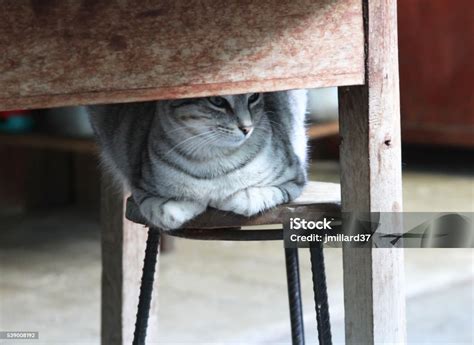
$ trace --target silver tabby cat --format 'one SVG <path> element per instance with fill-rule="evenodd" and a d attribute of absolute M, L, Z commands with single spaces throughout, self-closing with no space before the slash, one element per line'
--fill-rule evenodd
<path fill-rule="evenodd" d="M 104 163 L 114 174 L 127 184 L 142 214 L 153 224 L 166 230 L 179 228 L 186 222 L 201 213 L 209 206 L 222 210 L 249 216 L 294 199 L 299 196 L 306 181 L 306 141 L 304 123 L 306 104 L 306 90 L 294 90 L 281 92 L 245 94 L 228 96 L 97 106 L 90 107 L 90 118 L 100 146 Z"/>

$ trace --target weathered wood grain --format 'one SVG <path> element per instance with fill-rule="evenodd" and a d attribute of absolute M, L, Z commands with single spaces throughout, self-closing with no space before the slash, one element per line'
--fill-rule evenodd
<path fill-rule="evenodd" d="M 102 178 L 101 211 L 102 233 L 102 267 L 101 332 L 102 344 L 131 344 L 137 310 L 140 282 L 147 236 L 147 230 L 141 225 L 135 224 L 125 219 L 124 215 L 125 211 L 124 205 L 125 199 L 123 193 L 112 184 L 108 175 L 104 174 Z M 153 294 L 147 338 L 150 341 L 156 341 L 157 331 L 157 297 L 158 289 L 154 289 Z M 158 283 L 158 266 L 154 282 Z"/>
<path fill-rule="evenodd" d="M 341 171 L 342 211 L 383 212 L 398 212 L 402 210 L 400 125 L 398 68 L 396 0 L 365 0 L 366 63 L 366 86 L 343 87 L 339 89 L 341 148 Z M 403 259 L 403 249 L 366 249 L 344 248 L 343 252 L 346 344 L 404 344 L 406 340 Z M 394 215 L 393 222 L 400 226 L 400 217 Z"/>
<path fill-rule="evenodd" d="M 248 0 L 160 1 L 109 0 L 101 1 L 58 1 L 0 0 L 2 11 L 7 14 L 0 23 L 0 109 L 46 107 L 81 104 L 123 102 L 156 99 L 163 99 L 311 87 L 360 84 L 364 83 L 362 12 L 360 0 L 300 0 L 290 1 L 270 0 L 252 1 Z"/>

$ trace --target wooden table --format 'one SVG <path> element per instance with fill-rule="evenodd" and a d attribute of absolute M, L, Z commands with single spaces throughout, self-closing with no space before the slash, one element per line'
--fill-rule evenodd
<path fill-rule="evenodd" d="M 171 1 L 61 1 L 0 0 L 1 9 L 8 14 L 0 23 L 0 110 L 176 98 L 275 90 L 335 86 L 339 86 L 342 180 L 342 208 L 346 211 L 402 211 L 396 0 L 265 0 L 253 1 L 235 0 Z M 346 340 L 348 344 L 405 343 L 405 309 L 403 279 L 403 252 L 399 249 L 344 249 L 344 277 Z M 130 343 L 146 233 L 124 219 L 124 196 L 112 193 L 105 180 L 103 191 L 103 259 L 102 338 L 104 344 Z"/>

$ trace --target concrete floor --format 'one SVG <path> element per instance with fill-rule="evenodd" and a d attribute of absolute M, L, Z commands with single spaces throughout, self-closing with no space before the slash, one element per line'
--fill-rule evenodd
<path fill-rule="evenodd" d="M 160 265 L 160 344 L 289 344 L 289 331 L 283 250 L 281 243 L 224 243 L 177 240 L 175 250 L 171 253 L 163 256 Z M 0 330 L 40 331 L 40 340 L 24 342 L 34 344 L 99 344 L 100 252 L 98 222 L 92 217 L 72 209 L 63 209 L 39 214 L 3 216 L 0 221 Z M 474 253 L 472 249 L 406 249 L 406 271 L 408 338 L 410 344 L 474 344 Z M 474 211 L 473 175 L 455 172 L 439 173 L 411 168 L 404 173 L 404 202 L 406 211 Z M 326 259 L 334 343 L 342 343 L 344 338 L 341 250 L 327 249 Z M 302 285 L 308 343 L 314 342 L 316 338 L 308 253 L 302 250 L 300 254 Z M 333 163 L 319 163 L 312 166 L 312 178 L 328 181 L 338 181 L 337 165 Z"/>

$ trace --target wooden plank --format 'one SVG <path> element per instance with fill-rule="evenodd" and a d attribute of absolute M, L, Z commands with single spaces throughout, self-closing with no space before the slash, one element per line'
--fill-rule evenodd
<path fill-rule="evenodd" d="M 147 231 L 142 225 L 134 224 L 124 218 L 124 195 L 110 180 L 105 173 L 102 178 L 101 211 L 102 235 L 102 265 L 101 334 L 102 344 L 132 344 L 138 301 L 140 282 L 147 236 Z M 154 288 L 147 338 L 151 342 L 157 340 L 157 326 L 158 308 L 157 299 L 158 289 Z M 155 288 L 158 283 L 158 268 L 155 277 Z"/>
<path fill-rule="evenodd" d="M 341 155 L 341 167 L 342 211 L 400 212 L 402 209 L 400 122 L 399 107 L 396 0 L 365 0 L 365 26 L 367 50 L 366 65 L 368 86 L 343 87 L 339 89 L 340 110 Z M 402 344 L 406 343 L 405 320 L 405 306 L 403 276 L 403 249 L 364 249 L 344 248 L 343 253 L 346 344 Z M 394 229 L 400 228 L 400 217 L 394 217 Z"/>
<path fill-rule="evenodd" d="M 207 0 L 199 1 L 171 0 L 161 1 L 107 0 L 98 2 L 84 1 L 60 1 L 0 0 L 1 9 L 8 14 L 0 23 L 0 109 L 47 107 L 82 104 L 124 102 L 262 91 L 272 91 L 286 89 L 360 84 L 364 83 L 362 13 L 360 0 L 263 0 L 259 1 L 237 0 Z"/>
<path fill-rule="evenodd" d="M 6 134 L 0 133 L 0 146 L 21 147 L 37 149 L 44 149 L 58 151 L 64 151 L 82 153 L 97 154 L 97 148 L 96 144 L 92 138 L 88 139 L 74 138 L 64 137 L 42 134 L 30 133 L 32 134 Z"/>

